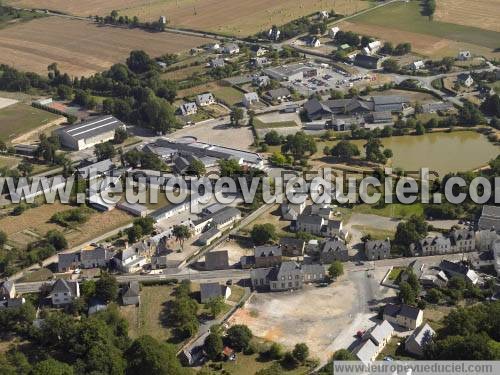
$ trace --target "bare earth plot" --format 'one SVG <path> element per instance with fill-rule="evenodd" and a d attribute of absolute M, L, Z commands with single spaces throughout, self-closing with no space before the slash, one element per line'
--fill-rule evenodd
<path fill-rule="evenodd" d="M 500 53 L 496 51 L 500 37 L 500 32 L 478 28 L 483 22 L 479 22 L 474 26 L 464 25 L 447 22 L 442 22 L 436 19 L 432 21 L 421 15 L 419 2 L 414 1 L 409 3 L 394 3 L 359 16 L 353 18 L 340 24 L 341 29 L 353 31 L 366 35 L 374 36 L 393 43 L 410 42 L 415 52 L 426 56 L 437 58 L 452 55 L 463 49 L 469 50 L 476 54 L 494 58 L 498 58 Z M 497 18 L 497 14 L 492 14 L 486 21 Z"/>
<path fill-rule="evenodd" d="M 168 33 L 151 33 L 136 29 L 128 29 L 105 26 L 99 26 L 90 22 L 54 17 L 46 17 L 0 30 L 0 63 L 8 64 L 25 71 L 32 71 L 43 74 L 47 72 L 47 66 L 53 62 L 57 62 L 61 70 L 73 76 L 87 75 L 107 69 L 114 63 L 123 62 L 132 50 L 141 49 L 153 56 L 157 56 L 167 53 L 177 53 L 207 43 L 209 39 Z"/>
<path fill-rule="evenodd" d="M 438 0 L 436 11 L 434 15 L 434 19 L 441 21 L 469 26 L 478 27 L 489 30 L 500 32 L 500 0 L 476 0 L 472 1 L 468 0 Z"/>
<path fill-rule="evenodd" d="M 3 2 L 13 6 L 29 8 L 46 9 L 62 12 L 67 14 L 82 15 L 101 15 L 108 14 L 113 10 L 123 9 L 138 6 L 148 2 L 145 0 L 75 0 L 8 0 Z"/>

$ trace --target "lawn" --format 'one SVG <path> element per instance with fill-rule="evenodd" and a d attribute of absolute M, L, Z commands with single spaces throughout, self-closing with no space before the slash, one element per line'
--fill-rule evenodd
<path fill-rule="evenodd" d="M 236 104 L 241 103 L 243 99 L 243 93 L 232 87 L 221 86 L 212 92 L 214 94 L 216 98 L 220 99 L 226 103 L 227 105 L 232 106 Z"/>
<path fill-rule="evenodd" d="M 378 208 L 373 205 L 363 204 L 357 205 L 353 208 L 353 212 L 367 214 L 371 214 L 388 217 L 399 218 L 408 218 L 413 215 L 423 215 L 423 205 L 418 203 L 408 205 L 397 203 L 389 204 L 382 208 Z"/>
<path fill-rule="evenodd" d="M 53 277 L 53 273 L 48 269 L 46 268 L 42 268 L 26 274 L 18 281 L 23 282 L 30 282 L 45 281 L 50 279 Z"/>
<path fill-rule="evenodd" d="M 361 225 L 353 225 L 353 228 L 360 231 L 361 232 L 365 235 L 370 235 L 373 240 L 383 240 L 387 238 L 388 238 L 392 239 L 396 233 L 393 231 L 380 229 L 372 227 Z"/>
<path fill-rule="evenodd" d="M 404 348 L 404 344 L 405 338 L 393 337 L 387 344 L 377 357 L 377 360 L 382 360 L 386 357 L 390 357 L 395 360 L 409 360 L 413 359 L 405 354 Z"/>
<path fill-rule="evenodd" d="M 398 267 L 394 267 L 389 274 L 388 279 L 392 281 L 396 281 L 400 276 L 400 275 L 404 270 L 404 268 Z"/>
<path fill-rule="evenodd" d="M 297 125 L 298 124 L 294 121 L 271 122 L 268 122 L 270 123 L 264 122 L 257 118 L 255 118 L 254 121 L 254 127 L 257 129 L 262 129 L 279 128 L 292 127 L 296 127 Z"/>
<path fill-rule="evenodd" d="M 358 16 L 351 19 L 349 22 L 369 24 L 377 26 L 382 26 L 399 30 L 416 33 L 429 35 L 448 39 L 482 46 L 494 49 L 498 47 L 498 42 L 500 39 L 500 33 L 498 32 L 481 29 L 477 27 L 473 27 L 438 21 L 429 21 L 429 19 L 421 14 L 420 2 L 414 1 L 406 3 L 395 3 Z"/>
<path fill-rule="evenodd" d="M 60 116 L 21 103 L 17 103 L 0 110 L 0 140 L 7 142 L 12 140 L 20 135 L 35 129 L 41 126 L 60 118 Z"/>
<path fill-rule="evenodd" d="M 12 168 L 21 162 L 22 159 L 17 157 L 9 156 L 0 156 L 0 168 L 5 168 L 3 167 L 10 169 Z"/>

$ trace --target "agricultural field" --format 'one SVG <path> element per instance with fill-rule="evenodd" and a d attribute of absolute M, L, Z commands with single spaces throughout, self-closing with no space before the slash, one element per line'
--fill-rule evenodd
<path fill-rule="evenodd" d="M 131 50 L 138 49 L 144 50 L 152 56 L 159 56 L 166 53 L 177 53 L 210 42 L 210 40 L 205 38 L 166 33 L 152 33 L 136 29 L 129 29 L 99 26 L 90 22 L 54 17 L 47 17 L 20 24 L 0 30 L 0 63 L 8 64 L 22 70 L 46 74 L 48 65 L 57 61 L 61 70 L 73 76 L 89 75 L 109 68 L 113 63 L 124 62 Z"/>
<path fill-rule="evenodd" d="M 425 56 L 438 57 L 449 55 L 455 55 L 460 49 L 467 49 L 477 54 L 492 57 L 499 57 L 500 53 L 494 51 L 498 46 L 498 41 L 500 37 L 500 33 L 476 27 L 460 25 L 436 20 L 431 21 L 426 17 L 421 15 L 419 2 L 414 1 L 407 3 L 395 3 L 353 18 L 340 24 L 341 28 L 376 37 L 396 43 L 411 42 L 414 51 Z"/>
<path fill-rule="evenodd" d="M 7 142 L 12 140 L 25 133 L 35 130 L 40 127 L 47 125 L 61 118 L 62 117 L 21 103 L 17 103 L 0 109 L 0 140 Z"/>
<path fill-rule="evenodd" d="M 97 14 L 101 15 L 108 14 L 114 9 L 118 10 L 120 14 L 131 16 L 138 16 L 140 20 L 155 21 L 164 14 L 170 22 L 170 26 L 218 33 L 230 35 L 245 36 L 251 35 L 268 28 L 275 24 L 280 25 L 303 16 L 308 15 L 320 10 L 329 10 L 333 9 L 339 14 L 351 14 L 371 6 L 369 1 L 355 0 L 338 0 L 334 2 L 327 0 L 311 0 L 307 1 L 295 0 L 254 0 L 250 1 L 242 0 L 157 0 L 153 1 L 141 0 L 113 0 L 104 2 L 96 0 L 69 1 L 59 0 L 10 0 L 10 4 L 18 6 L 45 8 L 62 11 L 68 13 L 87 16 Z"/>
<path fill-rule="evenodd" d="M 436 2 L 437 4 L 436 11 L 433 18 L 439 21 L 446 22 L 468 26 L 479 27 L 483 29 L 500 32 L 500 24 L 499 20 L 500 10 L 500 0 L 476 0 L 472 1 L 468 0 L 440 0 Z"/>

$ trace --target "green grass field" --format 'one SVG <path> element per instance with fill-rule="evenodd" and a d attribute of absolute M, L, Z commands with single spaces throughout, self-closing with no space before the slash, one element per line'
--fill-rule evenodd
<path fill-rule="evenodd" d="M 421 15 L 420 2 L 414 1 L 407 3 L 394 3 L 367 13 L 360 15 L 349 20 L 350 22 L 368 24 L 387 27 L 409 32 L 424 34 L 482 46 L 494 49 L 499 47 L 500 33 L 486 30 L 476 27 L 472 27 L 437 21 L 429 21 L 428 17 Z"/>
<path fill-rule="evenodd" d="M 231 106 L 242 102 L 243 98 L 243 93 L 232 87 L 224 87 L 222 86 L 213 91 L 213 94 L 218 98 L 222 100 L 227 104 Z"/>
<path fill-rule="evenodd" d="M 2 109 L 0 109 L 0 140 L 9 141 L 20 135 L 30 131 L 57 119 L 60 116 L 20 103 L 18 103 Z"/>
<path fill-rule="evenodd" d="M 0 168 L 4 168 L 5 167 L 9 169 L 10 169 L 17 165 L 22 159 L 17 157 L 9 156 L 2 156 L 4 155 L 0 156 Z"/>
<path fill-rule="evenodd" d="M 275 128 L 292 127 L 296 127 L 297 123 L 293 121 L 270 122 L 269 123 L 261 121 L 260 119 L 256 118 L 254 120 L 254 127 L 257 129 L 266 129 Z"/>

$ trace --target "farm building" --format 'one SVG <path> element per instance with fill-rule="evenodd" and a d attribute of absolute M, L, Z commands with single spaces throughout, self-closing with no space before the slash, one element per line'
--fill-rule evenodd
<path fill-rule="evenodd" d="M 272 67 L 264 70 L 264 73 L 276 80 L 281 81 L 290 81 L 301 80 L 304 78 L 308 78 L 317 76 L 317 70 L 316 68 L 299 63 L 299 64 L 284 66 Z"/>
<path fill-rule="evenodd" d="M 137 203 L 133 204 L 126 202 L 121 202 L 116 205 L 117 208 L 124 211 L 129 213 L 135 216 L 144 217 L 146 216 L 148 212 L 148 208 L 145 206 Z"/>
<path fill-rule="evenodd" d="M 379 69 L 381 66 L 382 59 L 380 57 L 376 56 L 372 56 L 361 54 L 357 54 L 354 60 L 354 63 L 359 66 L 362 67 L 369 69 Z"/>
<path fill-rule="evenodd" d="M 109 141 L 114 139 L 115 131 L 120 128 L 124 129 L 125 125 L 113 116 L 105 116 L 95 118 L 76 124 L 68 126 L 57 131 L 60 138 L 62 145 L 73 150 L 83 150 L 94 146 L 97 144 Z"/>
<path fill-rule="evenodd" d="M 244 94 L 243 103 L 246 108 L 249 108 L 253 105 L 258 103 L 259 102 L 259 98 L 256 92 L 250 92 Z"/>

